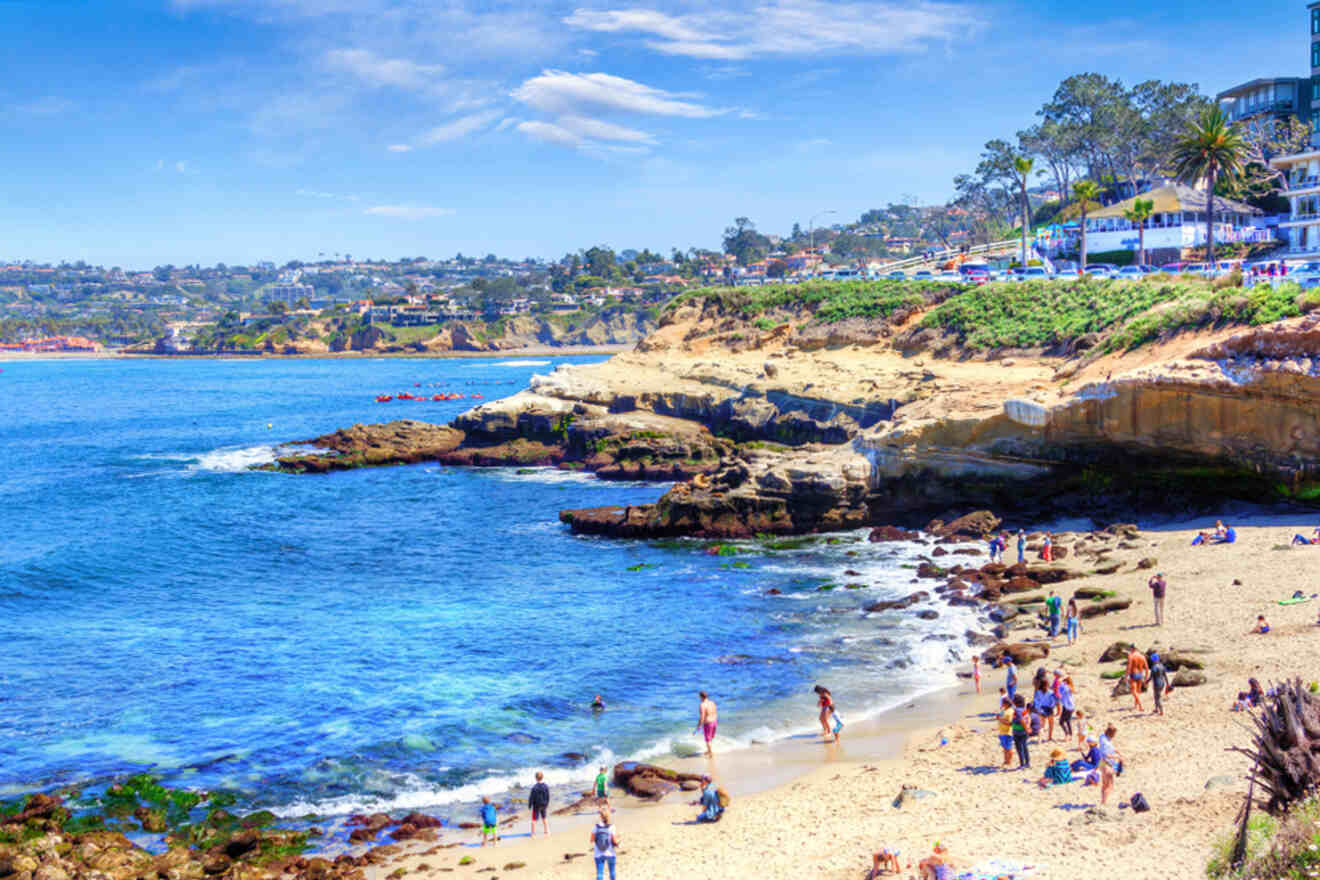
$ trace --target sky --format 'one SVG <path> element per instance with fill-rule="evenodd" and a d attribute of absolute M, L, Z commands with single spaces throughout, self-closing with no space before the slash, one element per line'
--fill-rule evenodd
<path fill-rule="evenodd" d="M 599 243 L 617 249 L 719 247 L 722 230 L 743 215 L 769 234 L 851 220 L 890 201 L 944 202 L 954 175 L 974 167 L 982 144 L 1032 125 L 1034 112 L 1069 74 L 1095 71 L 1133 83 L 1152 78 L 1196 83 L 1209 95 L 1257 76 L 1309 76 L 1309 32 L 1305 1 L 1203 2 L 927 0 L 531 0 L 523 3 L 458 0 L 0 0 L 7 63 L 0 84 L 0 259 L 63 260 L 129 267 L 322 259 L 473 255 L 554 257 Z"/>

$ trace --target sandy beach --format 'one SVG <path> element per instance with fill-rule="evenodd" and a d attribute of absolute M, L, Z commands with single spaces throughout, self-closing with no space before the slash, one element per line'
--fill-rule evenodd
<path fill-rule="evenodd" d="M 1246 789 L 1247 759 L 1226 749 L 1249 743 L 1248 718 L 1229 709 L 1251 675 L 1265 684 L 1297 675 L 1311 682 L 1320 653 L 1319 601 L 1278 606 L 1297 589 L 1312 591 L 1320 570 L 1320 547 L 1287 547 L 1290 537 L 1317 525 L 1306 514 L 1252 514 L 1224 519 L 1238 529 L 1234 545 L 1189 546 L 1197 531 L 1212 528 L 1214 518 L 1143 527 L 1140 538 L 1110 558 L 1123 564 L 1116 573 L 1067 581 L 1060 595 L 1082 586 L 1102 586 L 1134 599 L 1130 609 L 1084 621 L 1078 644 L 1069 648 L 1062 636 L 1053 641 L 1046 667 L 1069 669 L 1077 688 L 1077 701 L 1097 730 L 1116 724 L 1115 745 L 1127 761 L 1103 820 L 1085 811 L 1099 803 L 1099 788 L 1074 783 L 1041 791 L 1035 784 L 1056 744 L 1032 742 L 1032 770 L 1002 772 L 993 712 L 1004 672 L 986 668 L 981 698 L 968 683 L 911 727 L 912 718 L 887 716 L 866 733 L 846 728 L 843 744 L 827 745 L 814 736 L 784 748 L 761 749 L 761 757 L 715 758 L 711 771 L 735 798 L 721 823 L 696 825 L 688 793 L 672 795 L 659 804 L 617 810 L 620 876 L 655 878 L 690 876 L 860 878 L 869 870 L 871 852 L 882 846 L 900 850 L 904 877 L 916 877 L 916 864 L 940 840 L 961 871 L 994 859 L 1034 867 L 1033 877 L 1192 878 L 1202 876 L 1215 841 L 1228 833 Z M 486 876 L 549 878 L 594 876 L 587 842 L 592 816 L 552 817 L 552 836 L 527 839 L 526 811 L 497 848 L 414 846 L 391 867 L 413 875 L 455 872 Z M 1149 690 L 1143 697 L 1146 712 L 1135 712 L 1131 696 L 1110 697 L 1113 681 L 1099 677 L 1120 664 L 1096 662 L 1107 646 L 1118 640 L 1202 653 L 1207 683 L 1175 691 L 1165 699 L 1165 716 L 1152 716 Z M 1155 628 L 1147 579 L 1157 570 L 1168 580 L 1167 623 Z M 758 792 L 757 778 L 784 772 L 764 766 L 790 761 L 789 780 Z M 892 802 L 905 784 L 932 793 L 898 808 Z M 1144 794 L 1152 810 L 1139 816 L 1120 806 L 1136 791 Z M 1260 613 L 1273 625 L 1270 635 L 1246 635 Z M 571 792 L 553 792 L 552 810 L 568 801 Z M 1152 570 L 1135 567 L 1145 557 L 1158 560 Z M 896 759 L 895 731 L 907 737 Z M 810 694 L 804 695 L 803 714 L 812 713 Z M 1034 663 L 1021 674 L 1027 690 Z M 1070 557 L 1064 564 L 1080 570 L 1084 564 Z"/>

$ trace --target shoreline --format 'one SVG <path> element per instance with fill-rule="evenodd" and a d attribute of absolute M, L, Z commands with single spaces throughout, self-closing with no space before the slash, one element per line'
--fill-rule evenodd
<path fill-rule="evenodd" d="M 597 355 L 612 355 L 631 350 L 632 344 L 590 346 L 530 346 L 521 348 L 495 351 L 393 352 L 356 351 L 291 354 L 257 352 L 249 354 L 231 353 L 179 354 L 160 354 L 148 352 L 106 351 L 86 352 L 0 352 L 0 363 L 76 360 L 201 360 L 207 359 L 248 361 L 279 360 L 407 359 L 500 358 L 516 359 Z"/>

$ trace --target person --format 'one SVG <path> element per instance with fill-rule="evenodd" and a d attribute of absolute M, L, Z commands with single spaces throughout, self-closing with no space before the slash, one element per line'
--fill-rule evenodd
<path fill-rule="evenodd" d="M 1006 668 L 1006 680 L 1005 685 L 1008 695 L 1011 699 L 1016 695 L 1017 681 L 1017 675 L 1016 668 L 1011 655 L 1005 654 L 1001 662 Z"/>
<path fill-rule="evenodd" d="M 1290 543 L 1293 545 L 1303 544 L 1301 545 L 1311 545 L 1320 544 L 1320 527 L 1316 527 L 1313 531 L 1313 536 L 1309 539 L 1299 533 L 1294 535 Z"/>
<path fill-rule="evenodd" d="M 1042 789 L 1049 786 L 1066 784 L 1072 781 L 1071 772 L 1071 767 L 1062 749 L 1054 748 L 1050 756 L 1051 762 L 1046 769 L 1044 775 L 1037 783 Z"/>
<path fill-rule="evenodd" d="M 1222 520 L 1216 520 L 1213 539 L 1212 540 L 1217 541 L 1222 540 L 1226 533 L 1226 528 Z"/>
<path fill-rule="evenodd" d="M 605 710 L 605 705 L 601 696 L 598 693 L 594 698 L 591 706 L 592 712 L 599 712 Z"/>
<path fill-rule="evenodd" d="M 535 837 L 535 826 L 539 817 L 542 824 L 544 835 L 548 837 L 547 811 L 550 799 L 550 793 L 548 785 L 544 781 L 544 774 L 538 770 L 535 775 L 536 782 L 530 790 L 528 805 L 531 811 L 531 829 L 529 837 Z"/>
<path fill-rule="evenodd" d="M 873 854 L 873 866 L 868 880 L 872 880 L 884 873 L 901 873 L 901 866 L 898 859 L 900 851 L 884 848 Z"/>
<path fill-rule="evenodd" d="M 1109 794 L 1113 787 L 1115 776 L 1121 772 L 1123 758 L 1113 745 L 1112 741 L 1116 735 L 1116 727 L 1112 723 L 1106 727 L 1105 733 L 1098 739 L 1098 750 L 1101 761 L 1100 765 L 1101 783 L 1101 805 L 1105 804 Z"/>
<path fill-rule="evenodd" d="M 992 534 L 988 542 L 988 550 L 991 564 L 1000 562 L 1002 552 L 1002 548 L 999 536 L 996 534 Z"/>
<path fill-rule="evenodd" d="M 1014 750 L 1013 726 L 1015 715 L 1012 699 L 1001 689 L 1001 698 L 1000 709 L 997 719 L 999 744 L 1003 752 L 1003 760 L 1002 769 L 1007 770 L 1011 768 Z"/>
<path fill-rule="evenodd" d="M 1054 591 L 1050 590 L 1045 604 L 1049 615 L 1049 631 L 1051 639 L 1055 637 L 1059 634 L 1062 608 L 1062 601 L 1060 597 L 1056 595 Z"/>
<path fill-rule="evenodd" d="M 1017 536 L 1017 562 L 1020 564 L 1025 563 L 1026 539 L 1025 530 L 1019 529 Z"/>
<path fill-rule="evenodd" d="M 1070 597 L 1067 607 L 1065 625 L 1067 639 L 1067 643 L 1071 645 L 1077 642 L 1079 633 L 1079 622 L 1080 618 L 1079 609 L 1075 597 Z"/>
<path fill-rule="evenodd" d="M 1053 741 L 1055 714 L 1057 707 L 1057 700 L 1052 690 L 1044 679 L 1038 679 L 1033 697 L 1032 706 L 1033 713 L 1039 718 L 1041 729 L 1044 730 L 1048 725 L 1048 732 L 1047 741 Z"/>
<path fill-rule="evenodd" d="M 834 705 L 830 691 L 821 685 L 816 685 L 814 689 L 818 696 L 819 720 L 825 737 L 837 742 L 839 738 L 839 731 L 842 725 L 838 723 L 831 729 L 831 716 L 834 712 Z"/>
<path fill-rule="evenodd" d="M 1208 544 L 1210 541 L 1210 535 L 1202 530 L 1192 541 L 1190 546 L 1200 546 Z"/>
<path fill-rule="evenodd" d="M 1076 772 L 1089 772 L 1098 768 L 1101 759 L 1098 747 L 1098 737 L 1089 734 L 1085 739 L 1084 744 L 1078 746 L 1078 750 L 1083 756 L 1071 765 L 1072 770 Z"/>
<path fill-rule="evenodd" d="M 1255 626 L 1247 634 L 1268 634 L 1270 631 L 1270 627 L 1264 615 L 1258 615 Z"/>
<path fill-rule="evenodd" d="M 948 856 L 947 851 L 940 842 L 936 842 L 933 848 L 932 855 L 920 861 L 918 865 L 920 880 L 953 880 L 953 863 Z"/>
<path fill-rule="evenodd" d="M 1235 529 L 1231 526 L 1225 526 L 1221 523 L 1217 523 L 1217 533 L 1213 543 L 1219 543 L 1230 544 L 1235 542 L 1236 538 L 1236 534 Z"/>
<path fill-rule="evenodd" d="M 711 700 L 705 691 L 699 691 L 699 715 L 698 728 L 704 736 L 706 747 L 705 755 L 713 758 L 712 741 L 716 735 L 718 723 L 717 706 L 715 702 Z"/>
<path fill-rule="evenodd" d="M 1153 653 L 1151 657 L 1150 677 L 1154 702 L 1153 714 L 1163 715 L 1162 698 L 1166 691 L 1169 683 L 1167 670 L 1158 653 Z"/>
<path fill-rule="evenodd" d="M 486 846 L 488 838 L 493 846 L 498 844 L 497 813 L 497 809 L 488 796 L 483 796 L 479 812 L 482 829 L 482 847 Z"/>
<path fill-rule="evenodd" d="M 700 798 L 692 804 L 699 805 L 704 808 L 697 818 L 698 822 L 716 822 L 721 818 L 724 808 L 721 804 L 717 789 L 710 776 L 704 774 L 701 778 L 702 788 Z"/>
<path fill-rule="evenodd" d="M 591 834 L 591 839 L 597 880 L 603 880 L 603 871 L 605 864 L 609 865 L 609 875 L 611 880 L 615 880 L 616 862 L 616 848 L 619 844 L 616 832 L 611 820 L 610 812 L 608 807 L 602 807 L 599 812 L 598 821 Z"/>
<path fill-rule="evenodd" d="M 1152 592 L 1155 622 L 1155 626 L 1162 626 L 1164 621 L 1164 603 L 1166 591 L 1166 583 L 1162 573 L 1158 573 L 1148 580 L 1148 586 Z"/>
<path fill-rule="evenodd" d="M 1030 768 L 1030 760 L 1027 742 L 1031 725 L 1024 697 L 1020 694 L 1015 694 L 1012 698 L 1013 712 L 1011 726 L 1011 734 L 1019 762 L 1019 769 Z"/>
<path fill-rule="evenodd" d="M 1148 672 L 1148 664 L 1145 656 L 1134 646 L 1130 651 L 1127 662 L 1126 675 L 1135 706 L 1138 711 L 1144 711 L 1140 698 L 1140 693 Z"/>
<path fill-rule="evenodd" d="M 608 798 L 607 792 L 608 778 L 606 774 L 606 767 L 602 766 L 599 769 L 598 774 L 595 780 L 595 795 L 598 801 L 607 802 Z"/>
<path fill-rule="evenodd" d="M 1055 694 L 1058 700 L 1059 707 L 1059 721 L 1061 729 L 1065 735 L 1065 741 L 1073 735 L 1072 718 L 1075 710 L 1075 706 L 1070 678 L 1063 675 L 1061 670 L 1055 670 Z"/>
<path fill-rule="evenodd" d="M 1052 539 L 1050 533 L 1047 532 L 1044 537 L 1040 557 L 1044 562 L 1052 562 Z"/>
<path fill-rule="evenodd" d="M 981 679 L 981 673 L 979 655 L 974 654 L 972 658 L 972 673 L 976 692 L 979 696 L 982 692 Z"/>
<path fill-rule="evenodd" d="M 1259 682 L 1254 676 L 1248 679 L 1249 689 L 1247 693 L 1248 700 L 1253 707 L 1261 704 L 1266 697 L 1265 693 Z"/>
<path fill-rule="evenodd" d="M 1079 748 L 1083 746 L 1086 738 L 1094 735 L 1091 726 L 1086 718 L 1084 710 L 1079 708 L 1074 713 L 1073 720 Z"/>

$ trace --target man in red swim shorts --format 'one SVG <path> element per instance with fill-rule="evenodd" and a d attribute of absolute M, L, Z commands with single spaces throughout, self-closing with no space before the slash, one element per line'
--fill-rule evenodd
<path fill-rule="evenodd" d="M 712 757 L 711 743 L 716 734 L 718 721 L 716 704 L 705 691 L 699 691 L 700 696 L 698 728 L 704 735 L 706 746 L 706 757 Z"/>

